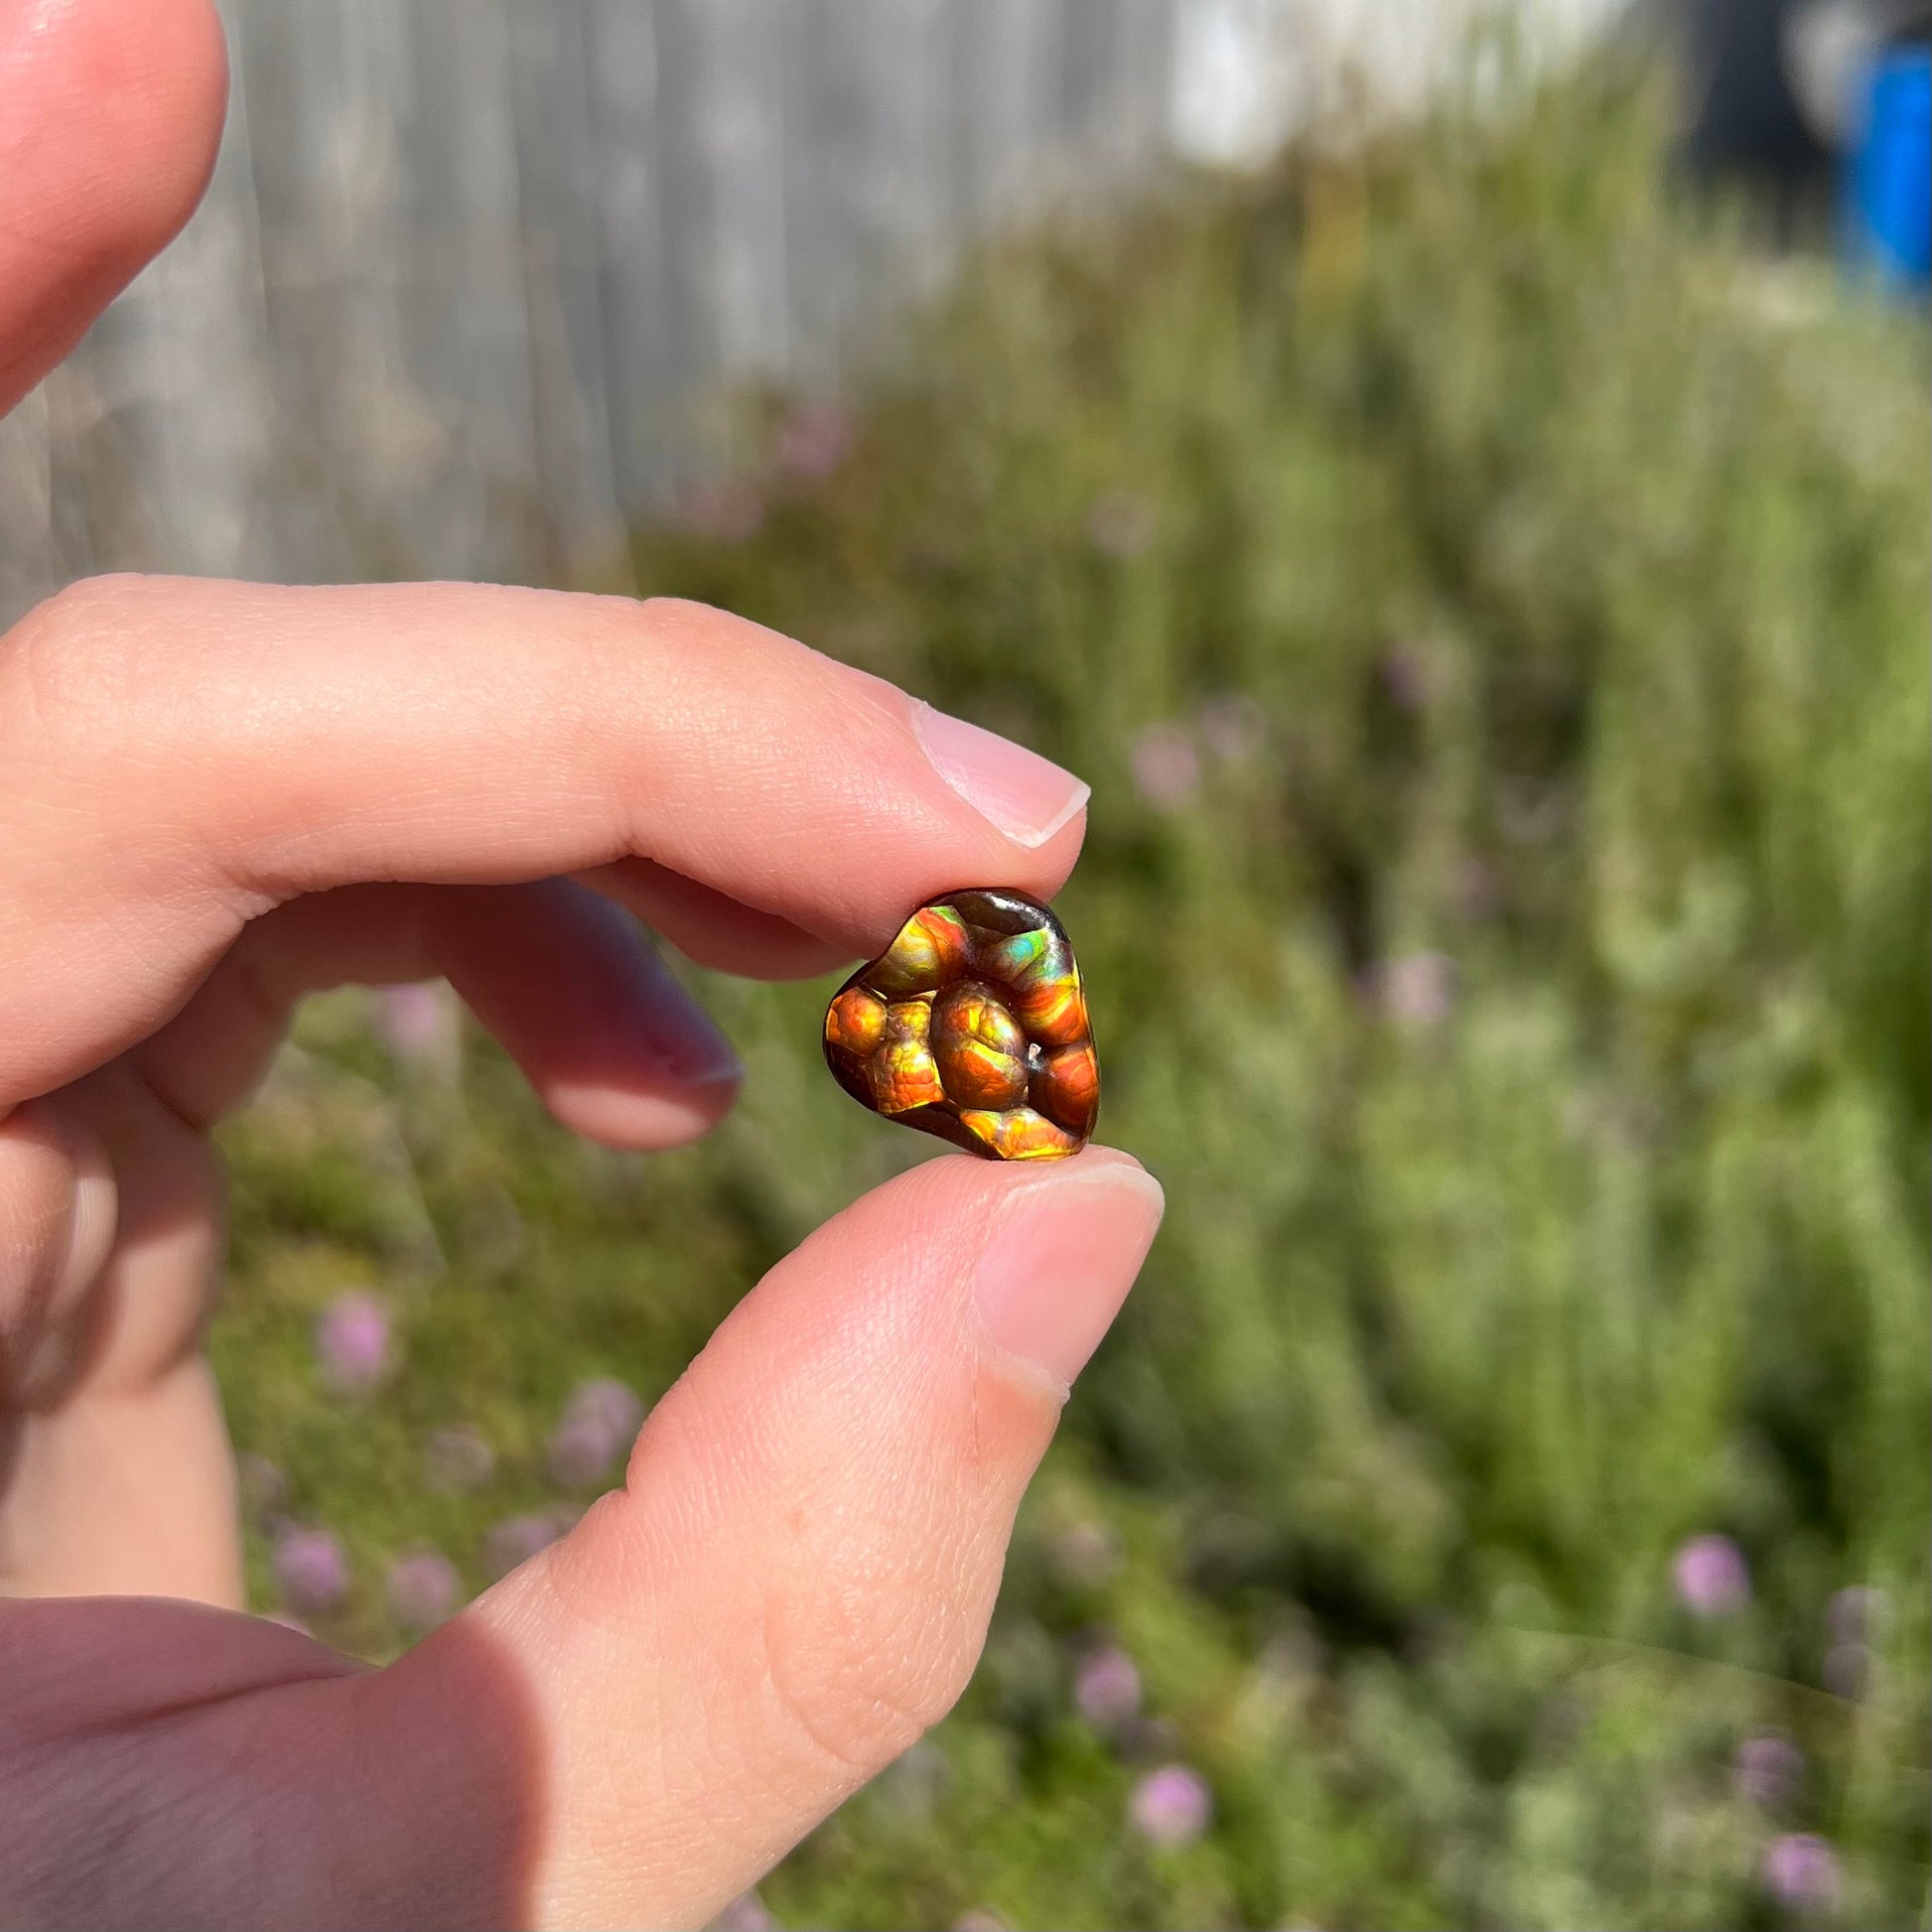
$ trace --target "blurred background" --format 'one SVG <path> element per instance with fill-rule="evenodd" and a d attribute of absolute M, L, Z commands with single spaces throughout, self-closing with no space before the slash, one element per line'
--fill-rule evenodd
<path fill-rule="evenodd" d="M 1059 903 L 1084 963 L 1107 1079 L 1104 1130 L 1163 1176 L 1171 1213 L 1139 1293 L 1077 1393 L 1024 1515 L 984 1666 L 958 1713 L 726 1915 L 750 1926 L 1919 1926 L 1927 1915 L 1928 962 L 1928 124 L 1926 10 L 1885 0 L 1378 7 L 1322 0 L 229 0 L 235 94 L 214 186 L 188 232 L 0 430 L 0 616 L 79 573 L 128 566 L 315 580 L 434 574 L 695 596 L 730 606 L 1048 752 L 1095 785 L 1088 854 Z M 823 985 L 771 989 L 693 976 L 752 1068 L 742 1108 L 709 1145 L 645 1164 L 567 1142 L 438 987 L 353 990 L 312 1004 L 255 1110 L 233 1125 L 234 1278 L 212 1341 L 242 1458 L 256 1600 L 361 1655 L 385 1657 L 574 1520 L 716 1319 L 807 1227 L 927 1150 L 849 1103 L 819 1063 Z"/>

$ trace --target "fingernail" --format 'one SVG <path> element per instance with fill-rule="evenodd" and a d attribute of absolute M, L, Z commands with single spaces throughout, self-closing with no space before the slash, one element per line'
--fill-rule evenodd
<path fill-rule="evenodd" d="M 1069 1166 L 1011 1194 L 976 1269 L 975 1296 L 986 1332 L 995 1343 L 1064 1387 L 1075 1379 L 1105 1334 L 1126 1298 L 1163 1216 L 1164 1198 L 1159 1182 L 1135 1165 L 1112 1159 L 1103 1164 Z"/>
<path fill-rule="evenodd" d="M 1015 843 L 1032 849 L 1047 841 L 1083 807 L 1091 789 L 1075 776 L 1021 745 L 915 700 L 912 715 L 913 729 L 931 764 L 948 786 Z"/>

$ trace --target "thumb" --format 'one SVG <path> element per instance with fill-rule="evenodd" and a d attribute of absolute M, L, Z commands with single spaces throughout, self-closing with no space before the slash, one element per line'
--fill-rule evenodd
<path fill-rule="evenodd" d="M 701 1924 L 951 1708 L 979 1656 L 1019 1499 L 1050 1436 L 1066 1390 L 1118 1311 L 1160 1222 L 1160 1187 L 1126 1155 L 1092 1148 L 1075 1160 L 1028 1169 L 941 1157 L 860 1199 L 778 1265 L 729 1318 L 642 1430 L 623 1488 L 602 1499 L 577 1528 L 385 1673 L 365 1681 L 368 1720 L 394 1740 L 439 1735 L 461 1754 L 496 1748 L 500 1737 L 466 1736 L 466 1713 L 502 1709 L 511 1685 L 520 1721 L 528 1910 L 543 1923 Z M 474 1695 L 483 1654 L 499 1694 Z M 389 1758 L 403 1787 L 415 1782 L 405 1754 Z"/>
<path fill-rule="evenodd" d="M 0 227 L 0 414 L 4 412 L 69 350 L 105 304 L 184 224 L 202 196 L 219 141 L 226 91 L 226 65 L 219 17 L 207 0 L 89 0 L 50 7 L 41 0 L 0 0 L 0 179 L 6 183 L 7 215 Z"/>

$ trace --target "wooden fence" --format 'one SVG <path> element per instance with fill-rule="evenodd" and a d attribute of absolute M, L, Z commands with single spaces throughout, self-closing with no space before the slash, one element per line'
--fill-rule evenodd
<path fill-rule="evenodd" d="M 108 311 L 70 361 L 0 426 L 0 620 L 69 577 L 122 566 L 308 580 L 408 573 L 541 580 L 617 548 L 625 517 L 663 507 L 708 459 L 702 402 L 730 378 L 763 374 L 827 390 L 875 316 L 940 275 L 963 241 L 1065 185 L 1104 189 L 1157 161 L 1170 137 L 1177 0 L 227 0 L 233 84 L 226 138 L 206 204 L 179 241 Z"/>

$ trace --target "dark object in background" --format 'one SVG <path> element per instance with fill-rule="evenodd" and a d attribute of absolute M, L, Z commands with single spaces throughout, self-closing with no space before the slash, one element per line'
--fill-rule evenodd
<path fill-rule="evenodd" d="M 1784 48 L 1798 17 L 1812 10 L 1805 0 L 1696 0 L 1683 10 L 1681 34 L 1697 106 L 1686 149 L 1688 160 L 1700 173 L 1748 176 L 1770 189 L 1786 211 L 1810 198 L 1821 203 L 1831 177 L 1831 148 L 1802 111 L 1786 66 Z"/>
<path fill-rule="evenodd" d="M 1764 193 L 1782 236 L 1833 223 L 1847 265 L 1895 283 L 1925 285 L 1932 187 L 1927 128 L 1932 98 L 1932 0 L 1696 0 L 1680 13 L 1652 13 L 1675 24 L 1697 106 L 1685 149 L 1691 167 L 1706 177 L 1743 179 Z"/>

